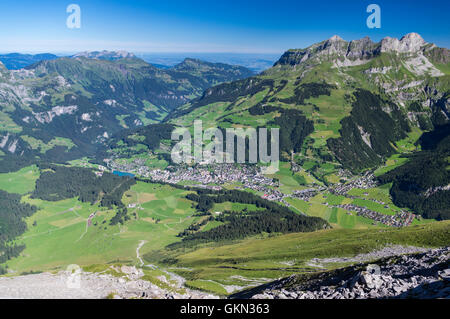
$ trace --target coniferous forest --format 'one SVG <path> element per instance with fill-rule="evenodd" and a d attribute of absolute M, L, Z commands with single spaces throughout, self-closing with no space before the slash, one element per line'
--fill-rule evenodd
<path fill-rule="evenodd" d="M 213 208 L 214 203 L 221 203 L 228 202 L 248 204 L 252 204 L 261 209 L 254 211 L 249 211 L 245 210 L 240 212 L 225 211 L 219 216 L 215 218 L 224 224 L 207 231 L 192 233 L 186 231 L 182 241 L 168 246 L 174 248 L 182 246 L 190 246 L 205 242 L 241 239 L 246 237 L 263 233 L 278 233 L 307 232 L 330 227 L 324 219 L 316 217 L 309 217 L 295 213 L 288 208 L 277 203 L 246 192 L 235 190 L 223 190 L 219 191 L 205 190 L 197 190 L 197 194 L 188 194 L 186 198 L 197 203 L 195 208 L 199 211 L 205 213 Z"/>
<path fill-rule="evenodd" d="M 390 193 L 395 204 L 400 207 L 408 207 L 420 214 L 425 218 L 432 218 L 440 220 L 450 219 L 450 190 L 446 188 L 450 181 L 450 172 L 449 168 L 450 162 L 450 124 L 438 127 L 433 131 L 423 134 L 419 141 L 422 147 L 422 151 L 411 155 L 409 161 L 403 165 L 379 177 L 380 183 L 393 183 Z"/>
<path fill-rule="evenodd" d="M 99 200 L 101 206 L 110 207 L 114 206 L 123 207 L 121 200 L 123 193 L 131 187 L 136 182 L 133 178 L 119 176 L 106 172 L 101 177 L 97 177 L 93 171 L 86 168 L 70 167 L 42 164 L 39 169 L 43 170 L 40 177 L 36 182 L 36 187 L 32 195 L 33 198 L 37 198 L 49 201 L 56 201 L 74 197 L 78 197 L 80 201 L 94 203 Z"/>
<path fill-rule="evenodd" d="M 31 216 L 38 208 L 25 203 L 21 203 L 21 196 L 17 194 L 11 194 L 0 189 L 0 265 L 11 258 L 19 255 L 20 252 L 24 249 L 24 245 L 18 245 L 11 243 L 11 241 L 22 234 L 27 230 L 27 226 L 23 218 Z M 0 267 L 0 274 L 6 272 L 4 268 Z"/>

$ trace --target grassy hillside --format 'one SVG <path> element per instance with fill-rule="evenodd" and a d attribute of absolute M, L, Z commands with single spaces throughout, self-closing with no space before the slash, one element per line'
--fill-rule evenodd
<path fill-rule="evenodd" d="M 428 71 L 420 70 L 415 61 L 422 53 L 379 52 L 376 48 L 380 45 L 363 38 L 350 43 L 337 39 L 329 39 L 305 49 L 291 50 L 285 53 L 275 65 L 256 77 L 224 84 L 209 89 L 199 98 L 172 112 L 164 121 L 190 127 L 195 119 L 202 119 L 204 127 L 243 127 L 280 126 L 281 130 L 286 129 L 275 120 L 282 117 L 283 109 L 296 109 L 314 124 L 314 132 L 307 135 L 302 150 L 290 149 L 296 152 L 295 160 L 302 166 L 309 162 L 313 167 L 310 172 L 328 182 L 336 181 L 336 172 L 340 167 L 357 171 L 380 166 L 396 152 L 402 152 L 400 143 L 404 138 L 417 137 L 417 131 L 429 130 L 444 121 L 441 110 L 448 115 L 448 106 L 445 101 L 448 90 L 448 75 L 439 71 L 438 64 L 450 63 L 441 57 L 447 53 L 428 51 L 427 45 L 422 49 L 431 60 Z M 370 53 L 357 63 L 345 55 L 360 47 Z M 282 152 L 284 160 L 291 160 L 291 152 Z M 328 162 L 332 162 L 334 167 L 322 169 Z M 434 93 L 419 88 L 434 87 Z M 425 101 L 432 99 L 431 105 L 425 106 Z"/>
<path fill-rule="evenodd" d="M 417 52 L 397 52 L 377 49 L 379 45 L 365 39 L 349 43 L 335 37 L 305 49 L 288 50 L 270 70 L 251 77 L 242 69 L 188 59 L 173 68 L 161 70 L 135 58 L 112 60 L 77 58 L 42 62 L 16 74 L 0 69 L 9 82 L 2 87 L 6 100 L 0 111 L 1 132 L 0 173 L 0 185 L 1 195 L 19 209 L 30 208 L 30 213 L 18 215 L 18 231 L 3 241 L 17 246 L 20 255 L 3 263 L 14 274 L 31 271 L 60 270 L 73 263 L 92 270 L 104 270 L 107 264 L 138 264 L 140 256 L 155 267 L 152 278 L 167 270 L 186 278 L 186 286 L 226 295 L 233 291 L 292 274 L 318 271 L 311 258 L 351 256 L 393 244 L 432 247 L 449 245 L 450 222 L 436 220 L 448 218 L 448 153 L 449 83 L 447 51 L 433 50 L 427 43 Z M 263 174 L 246 166 L 177 166 L 170 162 L 171 134 L 176 125 L 193 129 L 193 121 L 203 120 L 203 127 L 235 128 L 280 127 L 280 169 L 274 174 Z M 15 99 L 20 83 L 26 83 L 25 104 Z M 123 178 L 110 173 L 115 170 L 133 174 L 136 178 Z M 146 182 L 143 178 L 153 177 L 161 183 Z M 327 264 L 328 269 L 342 264 Z M 181 185 L 197 185 L 187 189 Z M 67 161 L 69 165 L 54 165 Z"/>
<path fill-rule="evenodd" d="M 134 128 L 153 123 L 159 123 L 173 109 L 201 95 L 205 89 L 224 82 L 238 80 L 253 75 L 253 72 L 243 67 L 211 63 L 189 59 L 173 68 L 167 69 L 159 69 L 129 54 L 125 57 L 112 59 L 88 58 L 84 56 L 67 57 L 41 61 L 24 69 L 9 71 L 1 65 L 0 95 L 0 172 L 11 172 L 41 160 L 45 162 L 62 162 L 86 156 L 92 157 L 103 150 L 106 141 L 114 134 L 125 128 Z M 108 56 L 108 52 L 98 53 Z"/>
<path fill-rule="evenodd" d="M 27 246 L 20 256 L 7 262 L 9 269 L 19 273 L 24 271 L 62 269 L 73 262 L 80 265 L 105 264 L 114 261 L 133 264 L 137 262 L 136 249 L 140 241 L 147 241 L 141 249 L 141 253 L 164 248 L 168 244 L 178 241 L 177 234 L 199 219 L 193 216 L 194 212 L 190 202 L 185 197 L 187 192 L 167 186 L 139 182 L 123 195 L 123 201 L 126 206 L 130 206 L 128 214 L 131 218 L 127 222 L 114 225 L 110 223 L 116 212 L 115 208 L 102 207 L 97 204 L 84 203 L 75 198 L 51 202 L 38 199 L 31 199 L 29 195 L 22 196 L 22 202 L 32 204 L 39 208 L 37 212 L 26 220 L 28 230 L 14 241 Z"/>
<path fill-rule="evenodd" d="M 427 225 L 413 226 L 400 229 L 383 229 L 379 228 L 367 230 L 334 229 L 318 231 L 313 233 L 299 233 L 265 237 L 257 237 L 239 242 L 221 245 L 213 244 L 193 250 L 163 251 L 148 254 L 143 257 L 149 262 L 156 262 L 187 278 L 191 282 L 206 290 L 218 293 L 223 293 L 224 287 L 238 286 L 243 287 L 290 275 L 296 273 L 313 272 L 318 270 L 307 262 L 313 258 L 318 258 L 350 256 L 371 251 L 391 244 L 410 245 L 424 247 L 438 247 L 448 245 L 450 236 L 450 222 L 446 221 Z M 331 270 L 343 264 L 330 264 L 326 266 Z"/>

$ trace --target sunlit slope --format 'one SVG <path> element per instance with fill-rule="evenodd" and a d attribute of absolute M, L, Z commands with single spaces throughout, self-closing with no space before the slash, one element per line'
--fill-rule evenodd
<path fill-rule="evenodd" d="M 377 44 L 366 38 L 349 42 L 335 37 L 307 48 L 287 51 L 274 66 L 256 77 L 224 84 L 206 90 L 202 97 L 172 112 L 165 121 L 175 124 L 190 127 L 195 119 L 202 119 L 204 127 L 243 127 L 276 126 L 276 119 L 287 109 L 298 111 L 314 123 L 314 130 L 305 141 L 301 161 L 310 158 L 320 164 L 330 161 L 347 168 L 359 170 L 380 165 L 383 161 L 396 152 L 396 142 L 409 136 L 417 128 L 423 131 L 445 123 L 448 119 L 449 74 L 445 71 L 450 62 L 448 51 L 427 43 L 418 34 L 409 34 L 400 40 L 387 38 Z M 288 150 L 284 155 L 284 159 L 289 160 L 291 155 Z"/>

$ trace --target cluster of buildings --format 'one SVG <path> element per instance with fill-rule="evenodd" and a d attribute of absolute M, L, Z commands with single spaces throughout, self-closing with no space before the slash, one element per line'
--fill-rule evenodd
<path fill-rule="evenodd" d="M 365 189 L 376 187 L 378 184 L 372 172 L 367 172 L 362 176 L 345 184 L 340 183 L 333 187 L 329 189 L 330 192 L 337 195 L 347 196 L 347 192 L 354 188 Z"/>
<path fill-rule="evenodd" d="M 350 171 L 345 169 L 339 168 L 337 172 L 337 176 L 344 180 L 350 180 L 353 176 L 353 175 Z"/>
<path fill-rule="evenodd" d="M 317 185 L 308 189 L 296 190 L 290 195 L 284 194 L 278 189 L 280 181 L 265 176 L 261 173 L 261 169 L 256 165 L 240 164 L 213 164 L 191 166 L 170 166 L 165 169 L 153 169 L 145 165 L 145 159 L 138 158 L 131 161 L 120 162 L 113 160 L 108 161 L 108 169 L 130 172 L 150 179 L 156 182 L 162 182 L 172 184 L 178 184 L 182 182 L 190 182 L 191 186 L 208 189 L 218 190 L 222 189 L 223 185 L 237 184 L 236 189 L 246 190 L 250 189 L 263 194 L 262 198 L 279 202 L 287 206 L 292 206 L 286 201 L 287 197 L 308 201 L 322 191 L 328 191 L 333 194 L 344 196 L 348 198 L 358 198 L 347 193 L 353 188 L 368 189 L 378 186 L 373 172 L 367 172 L 362 176 L 351 181 L 347 171 L 341 170 L 339 175 L 345 179 L 350 181 L 346 183 L 339 183 L 328 188 Z M 354 211 L 359 215 L 389 226 L 401 227 L 410 225 L 416 216 L 411 213 L 403 211 L 394 215 L 389 215 L 374 211 L 367 208 L 351 204 L 330 206 L 342 208 L 348 211 Z M 297 164 L 293 168 L 294 172 L 302 168 Z M 371 199 L 372 201 L 385 205 L 382 201 Z M 99 173 L 106 169 L 105 167 Z"/>
<path fill-rule="evenodd" d="M 291 196 L 291 197 L 307 201 L 311 200 L 309 199 L 315 196 L 319 193 L 319 191 L 323 190 L 326 188 L 321 188 L 317 189 L 313 188 L 308 188 L 310 189 L 299 190 L 295 190 Z"/>
<path fill-rule="evenodd" d="M 389 215 L 377 212 L 369 209 L 365 207 L 358 206 L 351 204 L 344 204 L 342 205 L 338 205 L 332 206 L 344 209 L 348 211 L 355 211 L 358 216 L 362 216 L 383 224 L 394 227 L 401 227 L 408 226 L 414 221 L 415 215 L 411 213 L 402 211 L 393 215 Z"/>
<path fill-rule="evenodd" d="M 183 167 L 185 166 L 169 167 L 164 170 L 159 169 L 150 171 L 144 176 L 156 181 L 160 181 L 175 184 L 184 181 L 193 181 L 204 185 L 213 184 L 220 185 L 238 182 L 246 186 L 253 185 L 278 186 L 278 182 L 270 178 L 265 177 L 260 171 L 259 167 L 252 165 L 218 164 L 210 164 L 208 165 L 198 165 L 194 167 Z"/>
<path fill-rule="evenodd" d="M 239 183 L 243 186 L 236 186 L 236 189 L 249 189 L 266 194 L 263 197 L 268 199 L 281 201 L 285 195 L 273 188 L 279 187 L 279 181 L 267 177 L 262 174 L 260 168 L 254 165 L 218 164 L 210 164 L 208 165 L 198 165 L 194 167 L 184 167 L 180 166 L 174 167 L 169 167 L 164 170 L 159 169 L 155 170 L 151 170 L 143 176 L 150 178 L 154 181 L 175 184 L 182 182 L 188 181 L 192 182 L 192 186 L 217 190 L 222 189 L 222 185 L 227 184 Z"/>
<path fill-rule="evenodd" d="M 290 206 L 290 204 L 285 201 L 284 198 L 289 196 L 277 190 L 271 189 L 266 189 L 266 190 L 262 196 L 262 198 L 264 198 L 268 200 L 281 202 L 287 206 Z"/>

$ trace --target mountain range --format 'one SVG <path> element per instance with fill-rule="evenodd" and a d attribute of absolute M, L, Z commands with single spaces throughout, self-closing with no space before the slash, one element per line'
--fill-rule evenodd
<path fill-rule="evenodd" d="M 82 52 L 73 56 L 41 61 L 19 70 L 8 70 L 0 64 L 0 95 L 2 103 L 0 118 L 2 124 L 1 143 L 3 166 L 7 171 L 10 164 L 25 165 L 33 157 L 62 160 L 82 155 L 92 155 L 105 145 L 110 137 L 122 129 L 130 129 L 161 122 L 176 125 L 191 126 L 194 119 L 207 117 L 207 124 L 223 128 L 287 123 L 295 118 L 297 123 L 288 123 L 282 134 L 282 160 L 295 159 L 300 166 L 310 161 L 309 172 L 326 183 L 336 181 L 339 168 L 355 171 L 378 167 L 394 154 L 411 152 L 398 144 L 409 137 L 449 123 L 449 50 L 426 42 L 419 34 L 411 33 L 399 39 L 387 37 L 377 43 L 371 41 L 368 37 L 348 42 L 337 36 L 303 49 L 288 49 L 272 67 L 258 75 L 243 67 L 186 58 L 183 62 L 166 69 L 161 69 L 147 63 L 130 53 L 122 51 Z M 322 169 L 326 163 L 332 166 Z M 304 125 L 312 129 L 303 130 Z"/>
<path fill-rule="evenodd" d="M 335 158 L 344 168 L 359 170 L 380 165 L 384 159 L 395 152 L 395 142 L 407 136 L 414 127 L 426 131 L 449 122 L 449 69 L 450 57 L 449 50 L 427 43 L 417 34 L 411 33 L 400 39 L 386 38 L 375 44 L 368 38 L 347 42 L 336 36 L 305 49 L 290 50 L 283 54 L 273 67 L 257 76 L 231 83 L 227 83 L 207 89 L 202 96 L 173 111 L 164 121 L 187 125 L 194 117 L 200 117 L 210 109 L 212 104 L 222 102 L 217 108 L 216 117 L 210 121 L 213 125 L 226 127 L 250 124 L 257 121 L 260 125 L 267 122 L 268 114 L 276 115 L 276 108 L 300 110 L 306 118 L 314 123 L 315 131 L 307 141 L 303 151 L 320 160 Z"/>
<path fill-rule="evenodd" d="M 13 70 L 17 70 L 43 60 L 50 60 L 58 58 L 58 56 L 49 53 L 35 54 L 8 53 L 10 54 L 0 54 L 0 62 L 8 69 Z"/>
<path fill-rule="evenodd" d="M 0 63 L 0 93 L 1 107 L 0 114 L 2 154 L 12 163 L 26 162 L 35 156 L 42 157 L 56 152 L 42 145 L 55 145 L 55 149 L 60 150 L 67 146 L 66 152 L 57 152 L 62 159 L 95 152 L 95 144 L 101 143 L 112 134 L 124 128 L 131 128 L 161 121 L 173 109 L 202 94 L 205 89 L 214 85 L 251 76 L 253 72 L 243 67 L 210 63 L 187 58 L 181 63 L 169 69 L 160 69 L 137 58 L 132 53 L 103 51 L 77 54 L 71 57 L 64 57 L 51 60 L 43 60 L 19 70 L 9 70 Z M 18 155 L 21 159 L 15 160 Z M 52 154 L 51 158 L 56 159 Z"/>
<path fill-rule="evenodd" d="M 187 58 L 173 66 L 157 67 L 125 51 L 82 52 L 72 56 L 38 60 L 14 71 L 0 64 L 0 274 L 14 277 L 12 286 L 22 286 L 21 281 L 37 280 L 39 289 L 26 290 L 32 296 L 55 295 L 41 288 L 50 282 L 61 281 L 57 272 L 77 263 L 102 288 L 95 297 L 158 298 L 200 296 L 199 289 L 218 296 L 274 298 L 338 298 L 446 296 L 448 247 L 437 250 L 422 248 L 448 246 L 450 208 L 450 51 L 427 42 L 419 35 L 411 32 L 400 39 L 386 38 L 376 43 L 367 38 L 347 42 L 337 35 L 308 47 L 286 51 L 272 66 L 257 74 L 244 67 Z M 192 130 L 194 121 L 201 119 L 205 128 L 279 128 L 280 170 L 269 174 L 258 164 L 190 165 L 171 162 L 172 130 L 181 126 Z M 377 263 L 384 269 L 382 286 L 375 288 L 371 285 L 375 275 L 362 270 Z M 0 285 L 0 293 L 11 297 L 11 290 Z M 406 284 L 398 276 L 407 274 L 411 280 Z M 75 290 L 62 289 L 73 298 Z"/>
<path fill-rule="evenodd" d="M 191 127 L 195 119 L 203 119 L 203 127 L 217 127 L 222 128 L 280 126 L 280 140 L 281 160 L 298 165 L 305 180 L 315 180 L 326 185 L 331 185 L 345 181 L 342 177 L 345 171 L 357 174 L 366 171 L 391 172 L 382 179 L 384 183 L 396 181 L 391 193 L 398 205 L 411 207 L 428 217 L 449 218 L 448 213 L 445 209 L 448 205 L 450 177 L 448 171 L 449 139 L 450 97 L 450 51 L 426 42 L 417 33 L 411 33 L 399 39 L 386 38 L 376 44 L 368 38 L 347 42 L 337 36 L 305 48 L 286 51 L 273 66 L 260 74 L 249 78 L 221 84 L 208 89 L 199 97 L 173 110 L 162 122 L 169 125 Z M 115 149 L 123 149 L 123 145 L 133 148 L 137 144 L 122 134 L 112 141 L 112 158 L 122 156 Z M 142 135 L 142 141 L 152 133 L 150 129 L 123 133 L 129 136 Z M 423 143 L 431 139 L 428 135 L 439 137 L 432 148 Z M 157 145 L 162 140 L 169 139 L 169 135 L 158 138 Z M 169 150 L 171 145 L 165 145 L 163 149 Z M 414 179 L 406 178 L 414 173 Z M 152 142 L 145 146 L 152 148 Z M 135 153 L 145 152 L 145 148 Z M 399 166 L 407 161 L 407 166 Z"/>
<path fill-rule="evenodd" d="M 273 65 L 279 58 L 280 54 L 272 53 L 274 54 L 229 53 L 138 53 L 137 56 L 150 63 L 156 65 L 158 65 L 164 68 L 171 67 L 183 61 L 186 56 L 205 61 L 216 63 L 223 63 L 233 65 L 238 65 L 243 66 L 257 73 L 261 72 L 273 66 Z"/>

